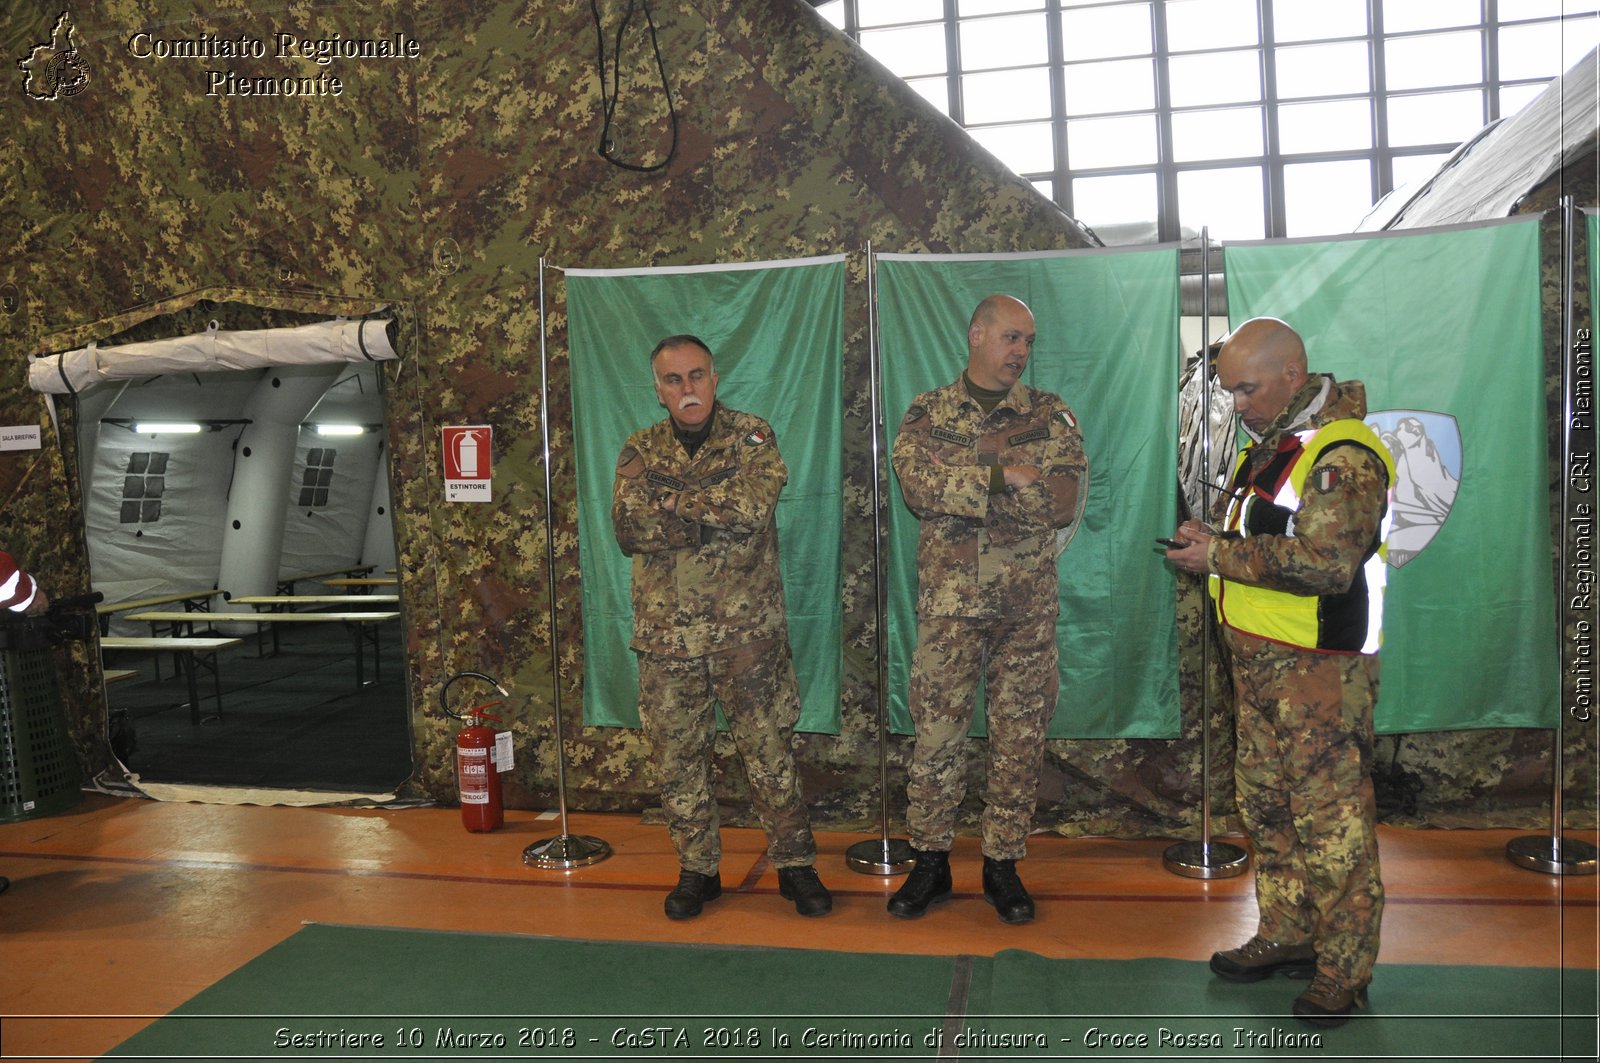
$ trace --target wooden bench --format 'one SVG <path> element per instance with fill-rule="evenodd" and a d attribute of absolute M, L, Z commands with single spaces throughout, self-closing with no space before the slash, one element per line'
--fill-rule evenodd
<path fill-rule="evenodd" d="M 315 581 L 320 582 L 327 578 L 340 576 L 357 577 L 369 575 L 376 566 L 369 564 L 342 567 L 315 572 L 295 574 L 286 576 L 280 575 L 277 580 L 277 594 L 289 595 L 294 593 L 294 585 L 298 582 Z"/>
<path fill-rule="evenodd" d="M 361 595 L 339 594 L 335 595 L 273 595 L 243 596 L 230 599 L 233 604 L 293 609 L 297 606 L 325 606 L 332 605 L 365 607 L 375 605 L 399 605 L 399 594 L 365 594 Z"/>
<path fill-rule="evenodd" d="M 197 667 L 207 667 L 213 675 L 217 712 L 216 719 L 220 719 L 222 699 L 217 655 L 220 650 L 239 645 L 243 640 L 236 637 L 161 636 L 157 637 L 105 637 L 100 640 L 101 651 L 150 651 L 156 654 L 171 652 L 178 655 L 185 664 L 183 668 L 187 678 L 192 724 L 197 725 L 201 723 L 197 673 Z"/>
<path fill-rule="evenodd" d="M 297 624 L 342 622 L 352 630 L 355 642 L 358 686 L 366 685 L 364 674 L 364 645 L 366 641 L 372 642 L 374 661 L 374 683 L 379 680 L 378 625 L 401 617 L 399 611 L 373 610 L 373 611 L 230 613 L 191 614 L 172 611 L 156 611 L 131 614 L 128 619 L 156 624 L 188 625 L 191 632 L 194 620 L 203 619 L 213 623 Z"/>
<path fill-rule="evenodd" d="M 366 577 L 364 578 L 340 578 L 326 579 L 321 581 L 325 586 L 345 588 L 352 593 L 363 593 L 377 587 L 398 587 L 398 577 Z"/>

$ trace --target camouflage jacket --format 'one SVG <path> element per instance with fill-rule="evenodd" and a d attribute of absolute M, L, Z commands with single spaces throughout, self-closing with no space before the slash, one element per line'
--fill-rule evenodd
<path fill-rule="evenodd" d="M 712 430 L 692 459 L 674 434 L 670 417 L 632 434 L 619 457 L 614 480 L 612 518 L 617 541 L 632 558 L 633 649 L 673 657 L 699 657 L 764 639 L 787 636 L 774 509 L 788 475 L 770 427 L 764 419 L 717 405 Z M 667 512 L 662 505 L 669 496 L 676 498 L 676 512 Z"/>
<path fill-rule="evenodd" d="M 1360 446 L 1339 446 L 1326 451 L 1312 466 L 1291 535 L 1253 535 L 1243 539 L 1212 539 L 1208 552 L 1209 571 L 1227 581 L 1235 581 L 1299 595 L 1339 594 L 1347 590 L 1374 546 L 1387 504 L 1388 476 L 1380 458 Z M 1363 419 L 1367 411 L 1364 385 L 1358 381 L 1337 382 L 1330 376 L 1315 374 L 1247 452 L 1247 467 L 1252 475 L 1271 461 L 1288 434 L 1305 429 L 1317 429 L 1343 418 Z M 1219 494 L 1212 512 L 1218 527 L 1228 511 L 1229 497 Z M 1326 491 L 1313 485 L 1328 484 Z"/>
<path fill-rule="evenodd" d="M 906 504 L 921 520 L 917 558 L 919 615 L 991 618 L 1021 610 L 1056 615 L 1059 609 L 1059 584 L 1056 565 L 1056 530 L 1072 523 L 1083 510 L 1079 487 L 1087 485 L 1087 461 L 1076 419 L 1063 401 L 1053 394 L 1018 383 L 986 417 L 959 377 L 953 384 L 918 395 L 905 415 L 893 446 L 892 461 Z M 992 466 L 1025 465 L 1041 468 L 1042 475 L 1026 488 L 990 493 Z"/>

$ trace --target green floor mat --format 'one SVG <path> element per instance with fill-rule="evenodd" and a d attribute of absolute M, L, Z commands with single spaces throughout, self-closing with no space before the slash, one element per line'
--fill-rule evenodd
<path fill-rule="evenodd" d="M 1343 1059 L 1594 1059 L 1596 973 L 1517 968 L 1380 965 L 1372 987 L 1373 1007 L 1338 1030 L 1315 1031 L 1288 1017 L 1289 1004 L 1304 983 L 1275 979 L 1247 987 L 1220 982 L 1200 963 L 1169 960 L 1054 960 L 1012 949 L 991 957 L 936 957 L 788 949 L 668 945 L 313 925 L 263 954 L 112 1051 L 118 1059 L 672 1059 L 1197 1059 L 1258 1058 Z"/>

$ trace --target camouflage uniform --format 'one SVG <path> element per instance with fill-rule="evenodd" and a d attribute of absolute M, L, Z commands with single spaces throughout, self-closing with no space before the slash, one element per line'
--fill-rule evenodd
<path fill-rule="evenodd" d="M 1223 635 L 1231 655 L 1237 701 L 1236 791 L 1240 813 L 1253 841 L 1260 936 L 1276 943 L 1314 945 L 1318 969 L 1343 988 L 1366 986 L 1377 954 L 1383 900 L 1372 780 L 1373 710 L 1379 683 L 1378 654 L 1304 647 L 1253 635 L 1223 622 Z M 1240 584 L 1331 600 L 1345 591 L 1378 544 L 1389 485 L 1382 458 L 1361 446 L 1335 446 L 1314 459 L 1294 516 L 1292 533 L 1212 539 L 1207 563 L 1219 591 Z M 1250 449 L 1235 483 L 1264 474 L 1291 433 L 1366 415 L 1364 385 L 1314 375 Z M 1218 527 L 1230 508 L 1230 497 L 1220 496 L 1213 515 Z"/>
<path fill-rule="evenodd" d="M 907 411 L 893 447 L 893 463 L 906 503 L 921 521 L 918 549 L 918 638 L 907 697 L 917 736 L 907 785 L 910 844 L 920 850 L 949 851 L 954 841 L 956 812 L 962 800 L 964 755 L 979 676 L 985 678 L 989 755 L 982 831 L 984 855 L 997 860 L 1021 859 L 1031 825 L 1046 731 L 1058 694 L 1056 532 L 1079 516 L 1088 466 L 1075 417 L 1058 396 L 1018 383 L 986 416 L 961 380 L 918 396 Z M 994 465 L 1029 465 L 1043 470 L 1035 483 L 1017 490 L 991 491 Z"/>
<path fill-rule="evenodd" d="M 747 775 L 754 806 L 767 834 L 771 859 L 778 868 L 813 865 L 816 853 L 791 748 L 800 704 L 787 636 L 774 509 L 788 474 L 769 425 L 760 418 L 717 405 L 710 433 L 692 458 L 676 436 L 670 418 L 632 434 L 619 457 L 613 491 L 613 526 L 620 546 L 632 556 L 633 649 L 638 652 L 641 722 L 660 773 L 664 814 L 683 869 L 709 875 L 718 871 L 720 844 L 712 770 L 716 701 L 720 701 Z M 677 497 L 675 514 L 661 508 L 668 496 Z"/>

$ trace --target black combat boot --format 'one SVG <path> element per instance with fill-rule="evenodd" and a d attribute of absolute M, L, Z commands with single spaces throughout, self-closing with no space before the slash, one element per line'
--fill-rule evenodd
<path fill-rule="evenodd" d="M 1030 922 L 1035 916 L 1035 905 L 1017 874 L 1014 860 L 996 860 L 985 856 L 982 876 L 985 900 L 994 906 L 1001 921 L 1011 925 Z"/>
<path fill-rule="evenodd" d="M 778 874 L 780 895 L 784 898 L 793 901 L 798 914 L 805 916 L 815 916 L 827 914 L 833 909 L 831 895 L 812 866 L 780 868 Z"/>
<path fill-rule="evenodd" d="M 949 851 L 928 851 L 912 849 L 916 862 L 906 881 L 888 902 L 888 912 L 903 918 L 920 918 L 931 904 L 947 899 L 952 891 L 952 880 L 948 861 Z"/>
<path fill-rule="evenodd" d="M 679 883 L 666 897 L 664 905 L 666 916 L 673 919 L 686 919 L 699 915 L 705 902 L 715 899 L 721 895 L 720 875 L 716 872 L 708 875 L 681 869 Z"/>

